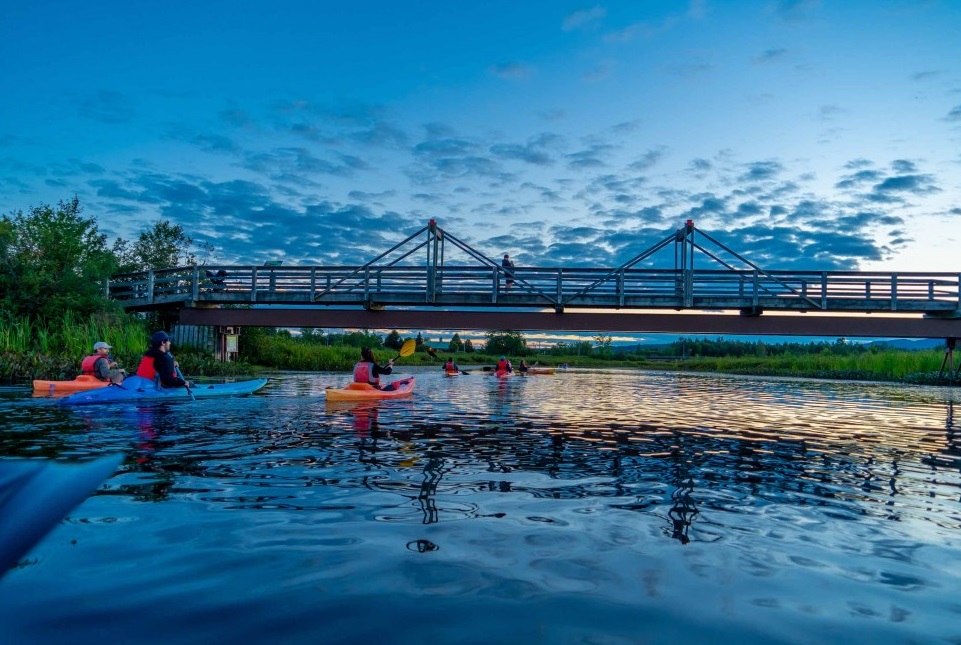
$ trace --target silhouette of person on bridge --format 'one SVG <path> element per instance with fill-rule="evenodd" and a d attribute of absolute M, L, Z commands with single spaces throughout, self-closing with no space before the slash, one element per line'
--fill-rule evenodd
<path fill-rule="evenodd" d="M 512 270 L 515 265 L 510 259 L 509 254 L 505 253 L 501 262 L 501 266 L 507 269 L 505 272 L 505 293 L 509 292 L 511 287 L 514 283 L 513 274 Z"/>

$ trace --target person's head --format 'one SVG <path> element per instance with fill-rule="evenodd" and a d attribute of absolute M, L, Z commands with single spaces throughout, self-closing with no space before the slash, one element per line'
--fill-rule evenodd
<path fill-rule="evenodd" d="M 500 360 L 506 360 L 506 356 L 505 355 L 501 355 L 499 359 Z"/>
<path fill-rule="evenodd" d="M 361 357 L 363 361 L 370 362 L 375 362 L 374 356 L 372 351 L 370 347 L 364 346 L 361 350 Z"/>
<path fill-rule="evenodd" d="M 505 253 L 503 257 L 505 258 L 503 259 L 509 259 L 509 254 Z"/>
<path fill-rule="evenodd" d="M 150 343 L 151 347 L 157 349 L 168 349 L 169 347 L 167 344 L 171 342 L 170 336 L 165 332 L 161 330 L 156 332 L 151 336 Z"/>
<path fill-rule="evenodd" d="M 109 352 L 112 347 L 106 343 L 101 341 L 94 344 L 93 348 L 94 352 L 105 357 Z"/>

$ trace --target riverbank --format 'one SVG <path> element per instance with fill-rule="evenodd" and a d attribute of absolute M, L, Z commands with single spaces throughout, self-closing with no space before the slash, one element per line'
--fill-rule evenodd
<path fill-rule="evenodd" d="M 601 357 L 533 355 L 524 357 L 529 365 L 538 367 L 603 368 L 638 369 L 657 371 L 683 371 L 777 377 L 796 377 L 853 381 L 873 381 L 938 386 L 961 384 L 956 363 L 954 375 L 945 363 L 943 350 L 884 350 L 844 356 L 825 354 L 789 354 L 772 356 L 690 357 L 655 356 L 605 359 Z M 34 379 L 62 380 L 75 378 L 79 370 L 79 359 L 36 352 L 6 351 L 0 354 L 0 383 L 28 383 Z M 350 371 L 355 359 L 344 355 L 333 365 L 285 365 L 281 356 L 275 365 L 260 366 L 243 361 L 224 363 L 201 354 L 182 351 L 177 357 L 183 372 L 193 377 L 232 376 L 251 376 L 267 369 L 302 371 Z M 478 353 L 452 355 L 463 369 L 481 371 L 486 366 L 493 366 L 499 357 Z M 424 351 L 397 362 L 397 369 L 402 370 L 404 365 L 440 368 L 441 362 Z M 121 365 L 135 368 L 140 359 L 140 354 L 116 357 Z M 515 368 L 520 360 L 512 358 Z M 356 350 L 348 347 L 351 354 Z"/>

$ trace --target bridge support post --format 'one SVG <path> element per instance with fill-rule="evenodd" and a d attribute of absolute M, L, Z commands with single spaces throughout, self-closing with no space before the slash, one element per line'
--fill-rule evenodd
<path fill-rule="evenodd" d="M 939 383 L 947 367 L 949 382 L 949 386 L 953 387 L 955 379 L 961 371 L 961 364 L 956 372 L 954 365 L 954 358 L 953 353 L 956 346 L 956 338 L 951 337 L 946 339 L 946 345 L 945 354 L 938 377 Z"/>

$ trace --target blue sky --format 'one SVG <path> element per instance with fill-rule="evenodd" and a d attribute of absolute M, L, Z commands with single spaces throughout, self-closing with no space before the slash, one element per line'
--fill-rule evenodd
<path fill-rule="evenodd" d="M 666 236 L 687 219 L 765 269 L 831 269 L 957 271 L 961 216 L 961 2 L 928 0 L 735 0 L 576 2 L 334 2 L 290 0 L 135 3 L 104 0 L 93 3 L 9 0 L 0 5 L 0 206 L 5 214 L 77 196 L 108 236 L 131 238 L 160 217 L 181 225 L 196 242 L 215 245 L 211 263 L 361 264 L 436 218 L 442 227 L 492 258 L 508 251 L 519 266 L 617 266 Z"/>

